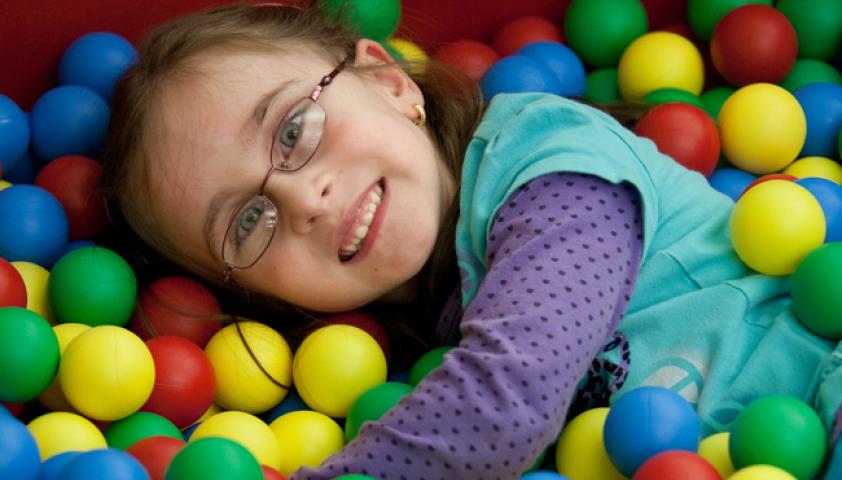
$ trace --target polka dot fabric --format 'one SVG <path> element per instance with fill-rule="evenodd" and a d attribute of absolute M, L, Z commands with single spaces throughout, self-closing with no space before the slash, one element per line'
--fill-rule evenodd
<path fill-rule="evenodd" d="M 457 347 L 446 354 L 443 365 L 433 371 L 379 421 L 364 424 L 357 438 L 317 469 L 302 468 L 291 479 L 321 480 L 347 473 L 362 473 L 384 480 L 515 479 L 532 465 L 540 453 L 557 438 L 576 387 L 594 358 L 614 331 L 628 302 L 639 267 L 642 244 L 639 198 L 632 186 L 612 184 L 592 176 L 556 172 L 539 177 L 517 189 L 497 213 L 490 233 L 487 252 L 488 271 L 474 300 L 466 308 L 459 324 L 462 338 Z M 439 332 L 455 331 L 449 325 L 439 325 Z M 446 316 L 451 322 L 460 320 L 452 311 Z"/>

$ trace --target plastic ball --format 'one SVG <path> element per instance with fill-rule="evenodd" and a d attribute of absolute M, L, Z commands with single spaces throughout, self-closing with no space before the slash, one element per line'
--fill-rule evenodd
<path fill-rule="evenodd" d="M 52 411 L 67 411 L 71 412 L 75 411 L 66 398 L 61 388 L 60 380 L 60 376 L 57 372 L 50 384 L 38 397 L 40 403 Z M 52 328 L 55 334 L 59 344 L 60 354 L 63 354 L 70 342 L 83 332 L 91 328 L 90 326 L 76 323 L 59 324 Z"/>
<path fill-rule="evenodd" d="M 433 349 L 421 356 L 413 365 L 410 370 L 408 383 L 413 386 L 417 385 L 428 373 L 442 364 L 446 353 L 454 348 L 453 346 L 441 346 Z"/>
<path fill-rule="evenodd" d="M 581 61 L 571 49 L 559 42 L 542 41 L 530 43 L 518 50 L 517 54 L 533 58 L 544 64 L 554 73 L 560 84 L 560 95 L 569 96 L 583 96 L 585 88 L 585 68 Z"/>
<path fill-rule="evenodd" d="M 555 455 L 556 465 L 559 473 L 576 480 L 622 480 L 626 479 L 614 466 L 609 459 L 605 450 L 603 438 L 603 431 L 606 418 L 609 412 L 609 408 L 597 408 L 583 412 L 568 423 L 560 435 L 556 448 Z"/>
<path fill-rule="evenodd" d="M 623 98 L 630 101 L 636 101 L 653 91 L 663 88 L 676 88 L 685 90 L 695 95 L 700 95 L 704 82 L 704 68 L 701 54 L 692 42 L 678 34 L 667 32 L 650 32 L 634 40 L 623 53 L 618 66 L 618 82 Z"/>
<path fill-rule="evenodd" d="M 838 155 L 837 143 L 839 131 L 842 127 L 842 86 L 828 83 L 812 83 L 797 90 L 794 95 L 802 108 L 806 117 L 807 131 L 806 138 L 800 156 L 820 156 L 834 158 Z"/>
<path fill-rule="evenodd" d="M 125 451 L 138 460 L 148 473 L 151 480 L 165 480 L 166 471 L 175 456 L 187 443 L 180 438 L 174 438 L 166 436 L 152 436 L 143 439 L 129 446 Z"/>
<path fill-rule="evenodd" d="M 0 171 L 7 172 L 14 170 L 19 161 L 27 152 L 30 141 L 30 131 L 29 122 L 25 114 L 13 100 L 0 94 Z"/>
<path fill-rule="evenodd" d="M 474 40 L 459 40 L 444 45 L 436 51 L 434 58 L 439 61 L 455 68 L 465 74 L 474 81 L 478 81 L 483 75 L 493 64 L 499 60 L 500 56 L 494 49 L 484 43 Z"/>
<path fill-rule="evenodd" d="M 776 467 L 768 465 L 753 465 L 735 472 L 732 476 L 728 477 L 728 480 L 797 480 L 796 478 L 785 471 Z"/>
<path fill-rule="evenodd" d="M 108 32 L 93 32 L 81 36 L 74 40 L 64 52 L 60 60 L 58 70 L 59 85 L 76 85 L 86 87 L 98 93 L 101 97 L 110 102 L 117 79 L 133 64 L 137 62 L 137 52 L 133 45 L 126 39 L 114 33 Z"/>
<path fill-rule="evenodd" d="M 55 334 L 47 321 L 35 313 L 20 307 L 0 307 L 0 401 L 9 402 L 23 402 L 34 398 L 49 385 L 56 373 L 59 362 L 59 345 Z"/>
<path fill-rule="evenodd" d="M 32 434 L 23 423 L 10 415 L 0 415 L 0 479 L 37 480 L 41 469 L 41 461 L 37 444 Z"/>
<path fill-rule="evenodd" d="M 40 187 L 29 185 L 15 185 L 0 191 L 0 257 L 10 261 L 29 261 L 44 266 L 52 265 L 58 258 L 68 241 L 68 227 L 67 218 L 62 206 L 54 196 Z"/>
<path fill-rule="evenodd" d="M 197 421 L 213 402 L 216 391 L 216 382 L 213 367 L 203 350 L 189 340 L 175 336 L 163 336 L 146 341 L 155 365 L 155 385 L 149 398 L 142 410 L 160 415 L 173 423 L 179 428 L 184 428 Z"/>
<path fill-rule="evenodd" d="M 544 92 L 558 95 L 561 91 L 561 86 L 555 74 L 542 63 L 529 57 L 521 55 L 513 55 L 503 58 L 488 69 L 480 80 L 480 87 L 487 102 L 495 95 L 499 93 Z"/>
<path fill-rule="evenodd" d="M 836 242 L 842 241 L 842 186 L 825 178 L 814 177 L 800 178 L 795 182 L 810 191 L 819 203 L 825 216 L 826 228 L 825 243 Z"/>
<path fill-rule="evenodd" d="M 736 253 L 745 264 L 757 271 L 769 275 L 790 275 L 805 256 L 824 242 L 826 227 L 824 214 L 819 203 L 807 189 L 791 181 L 772 180 L 757 185 L 747 190 L 736 203 L 730 219 L 730 235 Z"/>
<path fill-rule="evenodd" d="M 62 389 L 71 405 L 88 417 L 98 420 L 118 420 L 135 412 L 149 399 L 154 383 L 154 365 L 151 353 L 142 340 L 128 330 L 114 326 L 107 325 L 94 327 L 80 334 L 67 347 L 63 354 L 59 370 Z"/>
<path fill-rule="evenodd" d="M 261 413 L 276 405 L 286 396 L 292 381 L 292 353 L 285 339 L 276 331 L 265 325 L 255 322 L 237 322 L 222 329 L 206 344 L 205 353 L 213 366 L 216 378 L 217 391 L 215 401 L 223 408 L 229 410 L 237 410 L 250 413 Z"/>
<path fill-rule="evenodd" d="M 813 59 L 797 59 L 788 76 L 779 84 L 790 92 L 794 92 L 803 86 L 813 83 L 825 82 L 838 85 L 842 85 L 842 73 L 824 61 Z"/>
<path fill-rule="evenodd" d="M 491 45 L 501 57 L 511 55 L 521 48 L 532 43 L 543 41 L 561 42 L 561 33 L 558 27 L 548 19 L 538 16 L 524 16 L 512 20 L 502 26 L 495 34 Z"/>
<path fill-rule="evenodd" d="M 400 20 L 401 8 L 399 0 L 320 0 L 319 4 L 323 14 L 332 18 L 338 18 L 345 27 L 365 38 L 369 38 L 380 42 L 384 41 L 395 33 Z"/>
<path fill-rule="evenodd" d="M 30 262 L 17 261 L 11 263 L 21 276 L 24 282 L 27 293 L 27 303 L 26 308 L 38 314 L 49 321 L 50 323 L 54 323 L 53 316 L 49 302 L 48 291 L 49 271 L 37 264 Z"/>
<path fill-rule="evenodd" d="M 698 453 L 701 457 L 707 460 L 717 471 L 722 478 L 728 478 L 735 470 L 731 461 L 728 449 L 728 445 L 730 437 L 730 433 L 726 432 L 721 432 L 703 439 L 699 446 Z"/>
<path fill-rule="evenodd" d="M 315 410 L 335 418 L 345 417 L 356 399 L 368 389 L 385 381 L 387 372 L 385 357 L 377 343 L 369 334 L 358 328 L 346 325 L 329 325 L 310 333 L 301 344 L 295 354 L 293 366 L 293 375 L 296 388 L 304 401 Z"/>
<path fill-rule="evenodd" d="M 69 463 L 83 453 L 78 451 L 68 451 L 54 456 L 42 463 L 40 474 L 37 480 L 59 480 L 61 473 L 67 465 Z"/>
<path fill-rule="evenodd" d="M 618 76 L 616 68 L 605 68 L 592 71 L 586 76 L 584 96 L 587 100 L 598 103 L 609 103 L 614 102 L 620 99 L 620 95 L 618 83 Z"/>
<path fill-rule="evenodd" d="M 173 438 L 182 439 L 181 431 L 169 420 L 159 415 L 148 412 L 136 412 L 123 419 L 115 421 L 105 430 L 104 434 L 109 447 L 121 450 L 125 450 L 135 443 L 146 438 L 156 436 L 167 436 Z"/>
<path fill-rule="evenodd" d="M 519 480 L 569 480 L 568 478 L 559 474 L 554 472 L 542 471 L 532 471 L 521 476 Z"/>
<path fill-rule="evenodd" d="M 34 183 L 52 194 L 62 205 L 67 216 L 69 232 L 69 240 L 94 239 L 104 232 L 107 225 L 107 218 L 105 208 L 105 200 L 95 187 L 103 167 L 95 160 L 81 156 L 66 156 L 55 159 L 45 166 L 38 174 Z"/>
<path fill-rule="evenodd" d="M 40 416 L 32 420 L 27 426 L 37 442 L 42 461 L 64 452 L 71 451 L 84 451 L 107 448 L 106 440 L 100 430 L 88 419 L 78 414 L 67 412 L 52 412 Z"/>
<path fill-rule="evenodd" d="M 842 40 L 842 4 L 836 0 L 777 0 L 776 6 L 789 20 L 797 32 L 799 57 L 831 60 Z"/>
<path fill-rule="evenodd" d="M 700 40 L 706 42 L 710 42 L 714 29 L 724 16 L 733 10 L 741 6 L 749 4 L 758 4 L 772 6 L 772 0 L 689 0 L 687 7 L 688 19 L 693 30 Z"/>
<path fill-rule="evenodd" d="M 330 417 L 315 411 L 298 411 L 285 414 L 273 421 L 269 426 L 276 436 L 282 455 L 280 470 L 284 474 L 288 475 L 302 466 L 316 467 L 329 456 L 338 451 L 345 445 L 342 428 Z"/>
<path fill-rule="evenodd" d="M 798 266 L 792 276 L 792 288 L 791 293 L 793 313 L 806 327 L 818 335 L 833 339 L 842 338 L 842 305 L 838 301 L 842 292 L 842 243 L 836 242 L 820 247 L 809 254 Z"/>
<path fill-rule="evenodd" d="M 7 181 L 16 184 L 31 184 L 34 180 L 42 164 L 40 164 L 28 150 L 18 161 L 14 168 L 12 170 L 2 172 L 4 180 L 0 182 L 1 183 Z"/>
<path fill-rule="evenodd" d="M 137 291 L 136 279 L 133 271 L 126 261 L 114 251 L 101 247 L 83 247 L 64 255 L 53 267 L 49 281 L 49 297 L 53 312 L 59 321 L 81 323 L 93 326 L 108 325 L 124 326 L 128 323 L 134 308 Z"/>
<path fill-rule="evenodd" d="M 824 157 L 814 156 L 812 157 L 805 157 L 797 160 L 790 164 L 783 172 L 799 178 L 815 177 L 828 179 L 836 183 L 842 183 L 842 165 L 832 159 Z"/>
<path fill-rule="evenodd" d="M 23 279 L 17 269 L 10 263 L 4 259 L 0 258 L 0 307 L 16 306 L 25 308 L 27 303 L 27 297 L 26 286 Z"/>
<path fill-rule="evenodd" d="M 715 171 L 708 179 L 711 186 L 718 191 L 730 197 L 735 203 L 748 185 L 755 181 L 756 177 L 742 170 L 730 168 L 723 168 Z"/>
<path fill-rule="evenodd" d="M 399 38 L 391 38 L 386 41 L 390 46 L 400 54 L 401 58 L 397 61 L 407 71 L 413 75 L 421 75 L 425 73 L 428 67 L 429 57 L 425 51 L 418 45 L 408 40 Z"/>
<path fill-rule="evenodd" d="M 827 445 L 825 429 L 817 413 L 808 405 L 802 401 L 792 397 L 780 396 L 768 396 L 756 400 L 747 406 L 737 417 L 731 427 L 731 435 L 729 443 L 729 451 L 735 467 L 740 468 L 757 464 L 771 465 L 786 471 L 797 478 L 804 479 L 814 478 L 822 465 Z"/>
<path fill-rule="evenodd" d="M 736 90 L 736 89 L 729 87 L 716 87 L 703 93 L 700 98 L 704 106 L 704 109 L 710 114 L 713 119 L 717 119 L 722 107 L 727 100 Z"/>
<path fill-rule="evenodd" d="M 696 451 L 700 440 L 700 421 L 692 406 L 675 392 L 661 387 L 639 387 L 624 394 L 612 405 L 605 422 L 604 433 L 605 449 L 609 457 L 618 470 L 630 478 L 644 462 L 656 454 L 671 450 L 679 450 Z"/>
<path fill-rule="evenodd" d="M 389 336 L 376 318 L 372 315 L 357 311 L 333 315 L 324 320 L 329 324 L 341 324 L 354 326 L 363 330 L 374 338 L 382 350 L 388 363 L 391 357 L 391 349 Z"/>
<path fill-rule="evenodd" d="M 399 402 L 401 398 L 411 393 L 413 389 L 411 385 L 392 382 L 387 382 L 371 388 L 358 397 L 348 413 L 345 423 L 345 441 L 349 442 L 356 437 L 362 424 L 367 421 L 374 421 L 378 419 Z"/>
<path fill-rule="evenodd" d="M 723 17 L 714 30 L 710 45 L 712 61 L 718 72 L 733 85 L 741 86 L 761 82 L 776 83 L 782 81 L 790 71 L 797 58 L 798 41 L 794 29 L 785 16 L 773 7 L 764 5 L 747 5 L 734 9 Z"/>
<path fill-rule="evenodd" d="M 230 439 L 217 437 L 208 437 L 189 443 L 176 454 L 166 473 L 166 480 L 192 480 L 196 479 L 219 480 L 253 480 L 262 478 L 262 473 L 260 465 L 257 460 L 245 447 Z"/>
<path fill-rule="evenodd" d="M 648 31 L 648 24 L 646 12 L 639 0 L 574 0 L 568 8 L 564 22 L 566 42 L 579 56 L 584 63 L 596 68 L 615 67 L 623 52 L 631 42 Z"/>
<path fill-rule="evenodd" d="M 742 193 L 743 194 L 750 189 L 759 184 L 773 180 L 780 180 L 794 182 L 799 179 L 792 175 L 787 174 L 783 173 L 774 173 L 761 176 L 756 179 L 749 184 Z"/>
<path fill-rule="evenodd" d="M 694 170 L 709 177 L 716 167 L 720 154 L 720 146 L 719 135 L 716 126 L 707 113 L 702 109 L 686 103 L 664 103 L 653 108 L 639 120 L 634 129 L 636 134 L 653 140 L 657 146 L 659 151 L 669 156 L 688 169 Z"/>
<path fill-rule="evenodd" d="M 45 162 L 66 155 L 82 155 L 90 157 L 97 157 L 105 138 L 110 114 L 109 106 L 101 96 L 89 88 L 78 86 L 60 86 L 45 93 L 32 107 L 30 118 L 33 152 Z"/>
<path fill-rule="evenodd" d="M 675 450 L 660 453 L 646 460 L 634 474 L 631 480 L 662 480 L 668 478 L 680 478 L 684 480 L 721 480 L 719 473 L 707 460 L 695 453 L 687 451 Z"/>
<path fill-rule="evenodd" d="M 207 437 L 221 437 L 230 439 L 238 442 L 245 447 L 253 454 L 260 464 L 267 465 L 277 470 L 280 469 L 283 451 L 279 446 L 278 440 L 272 429 L 261 420 L 253 415 L 244 412 L 232 411 L 225 411 L 217 414 L 202 422 L 190 438 L 191 443 Z"/>
<path fill-rule="evenodd" d="M 269 424 L 279 417 L 285 414 L 296 411 L 305 410 L 311 410 L 299 395 L 295 389 L 293 388 L 285 398 L 281 402 L 271 409 L 263 413 L 261 417 L 265 422 Z"/>
<path fill-rule="evenodd" d="M 59 476 L 59 480 L 148 480 L 148 475 L 142 465 L 133 457 L 120 450 L 112 449 L 102 449 L 87 452 L 80 455 L 69 462 Z"/>
<path fill-rule="evenodd" d="M 781 170 L 796 159 L 804 144 L 807 132 L 806 118 L 802 109 L 795 97 L 784 89 L 775 85 L 761 83 L 742 87 L 730 96 L 721 109 L 718 120 L 722 150 L 729 161 L 737 167 L 755 174 L 763 174 Z"/>
<path fill-rule="evenodd" d="M 664 88 L 662 89 L 655 90 L 649 93 L 641 99 L 642 102 L 652 104 L 677 103 L 675 102 L 685 103 L 702 109 L 706 108 L 700 97 L 697 96 L 687 91 L 675 88 Z"/>
<path fill-rule="evenodd" d="M 261 469 L 263 474 L 263 480 L 287 480 L 287 477 L 278 471 L 269 467 L 265 465 L 261 465 Z"/>

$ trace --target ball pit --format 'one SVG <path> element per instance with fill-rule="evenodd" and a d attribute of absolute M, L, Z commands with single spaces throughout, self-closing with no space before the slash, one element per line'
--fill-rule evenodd
<path fill-rule="evenodd" d="M 560 94 L 562 87 L 552 70 L 540 62 L 530 57 L 515 54 L 501 59 L 489 68 L 482 77 L 479 83 L 484 97 L 488 102 L 495 94 L 504 93 L 540 92 Z"/>
<path fill-rule="evenodd" d="M 836 242 L 819 247 L 808 255 L 798 266 L 792 276 L 792 288 L 791 293 L 793 314 L 808 328 L 817 334 L 827 338 L 838 339 L 842 338 L 842 307 L 838 301 L 842 288 L 842 243 Z"/>
<path fill-rule="evenodd" d="M 792 175 L 798 178 L 823 178 L 829 180 L 838 184 L 842 182 L 842 165 L 835 161 L 826 157 L 812 156 L 810 157 L 804 157 L 793 162 L 787 168 L 783 170 L 783 173 Z"/>
<path fill-rule="evenodd" d="M 30 119 L 32 148 L 37 157 L 46 162 L 65 155 L 82 155 L 90 157 L 97 157 L 105 137 L 110 113 L 109 106 L 103 98 L 91 89 L 79 86 L 59 86 L 45 93 L 32 108 Z"/>
<path fill-rule="evenodd" d="M 735 470 L 731 461 L 728 446 L 729 445 L 730 433 L 726 432 L 721 432 L 707 437 L 701 441 L 698 450 L 698 454 L 712 465 L 724 480 L 734 473 Z"/>
<path fill-rule="evenodd" d="M 256 458 L 244 447 L 235 441 L 219 437 L 208 437 L 190 443 L 180 450 L 173 459 L 166 473 L 166 480 L 193 480 L 197 479 L 220 480 L 253 480 L 262 478 L 261 468 Z"/>
<path fill-rule="evenodd" d="M 133 45 L 125 38 L 111 32 L 92 32 L 79 37 L 70 44 L 60 59 L 58 71 L 58 80 L 60 85 L 74 85 L 86 87 L 94 91 L 108 102 L 110 102 L 116 81 L 128 67 L 137 62 L 137 52 Z"/>
<path fill-rule="evenodd" d="M 475 40 L 458 40 L 447 44 L 438 49 L 434 56 L 435 59 L 453 67 L 465 74 L 474 81 L 478 81 L 483 75 L 495 62 L 499 60 L 500 56 L 495 50 L 486 44 Z"/>
<path fill-rule="evenodd" d="M 191 436 L 189 443 L 193 443 L 205 438 L 221 437 L 235 441 L 246 448 L 257 460 L 261 465 L 267 465 L 276 470 L 280 469 L 283 451 L 279 447 L 278 440 L 273 431 L 263 421 L 251 414 L 235 411 L 224 411 L 212 416 L 201 423 Z"/>
<path fill-rule="evenodd" d="M 656 106 L 640 119 L 634 129 L 636 134 L 653 140 L 657 146 L 659 151 L 671 157 L 678 163 L 707 177 L 711 175 L 716 167 L 720 154 L 720 141 L 716 126 L 707 113 L 700 108 L 686 103 L 665 103 Z"/>
<path fill-rule="evenodd" d="M 166 471 L 175 456 L 187 443 L 180 438 L 174 438 L 166 436 L 151 436 L 136 442 L 126 449 L 126 453 L 130 454 L 140 462 L 149 474 L 151 480 L 165 480 Z"/>
<path fill-rule="evenodd" d="M 513 54 L 521 48 L 531 43 L 542 41 L 561 42 L 561 33 L 558 27 L 552 22 L 545 18 L 536 16 L 526 16 L 513 19 L 500 27 L 493 38 L 491 45 L 501 57 L 508 56 Z"/>
<path fill-rule="evenodd" d="M 603 434 L 605 422 L 609 412 L 609 408 L 596 408 L 584 412 L 577 416 L 565 426 L 558 440 L 555 452 L 556 464 L 560 473 L 576 480 L 622 480 L 626 478 L 615 467 L 606 453 Z"/>
<path fill-rule="evenodd" d="M 41 461 L 37 444 L 32 434 L 23 423 L 9 414 L 0 415 L 0 478 L 24 480 L 36 480 L 40 479 Z"/>
<path fill-rule="evenodd" d="M 618 74 L 616 68 L 605 68 L 592 71 L 586 76 L 584 97 L 590 101 L 598 103 L 610 103 L 620 99 L 620 95 L 618 83 Z"/>
<path fill-rule="evenodd" d="M 800 156 L 817 156 L 837 158 L 837 141 L 839 132 L 842 127 L 842 86 L 828 83 L 811 83 L 800 88 L 794 94 L 805 114 L 807 127 L 807 132 L 804 144 Z"/>
<path fill-rule="evenodd" d="M 566 41 L 585 63 L 593 67 L 611 67 L 616 66 L 624 50 L 637 38 L 646 33 L 648 26 L 646 11 L 638 0 L 573 0 L 566 13 L 564 23 Z"/>
<path fill-rule="evenodd" d="M 778 0 L 775 5 L 789 20 L 797 32 L 799 43 L 798 47 L 799 57 L 826 60 L 831 60 L 842 38 L 842 31 L 839 27 L 842 23 L 842 4 L 834 0 Z"/>
<path fill-rule="evenodd" d="M 822 82 L 842 85 L 842 73 L 829 64 L 820 60 L 812 59 L 797 59 L 794 65 L 790 72 L 780 85 L 789 91 L 794 92 L 803 86 L 809 84 Z"/>
<path fill-rule="evenodd" d="M 60 473 L 60 480 L 148 480 L 148 474 L 138 460 L 123 451 L 114 449 L 99 449 L 84 453 L 72 459 Z"/>
<path fill-rule="evenodd" d="M 410 385 L 393 382 L 387 382 L 375 386 L 364 392 L 358 397 L 349 411 L 345 423 L 345 441 L 349 442 L 356 437 L 362 424 L 367 421 L 373 421 L 378 419 L 399 402 L 401 398 L 411 393 L 414 388 Z"/>
<path fill-rule="evenodd" d="M 42 188 L 31 185 L 15 185 L 0 191 L 0 256 L 8 261 L 28 261 L 44 266 L 50 266 L 56 261 L 68 242 L 68 228 L 67 217 L 62 206 L 54 196 Z"/>
<path fill-rule="evenodd" d="M 333 419 L 319 412 L 306 410 L 292 412 L 282 415 L 272 422 L 269 426 L 276 437 L 282 456 L 279 470 L 284 474 L 288 475 L 302 466 L 316 467 L 329 456 L 342 448 L 345 443 L 342 429 Z"/>
<path fill-rule="evenodd" d="M 30 137 L 30 129 L 28 120 L 18 105 L 12 99 L 0 94 L 0 172 L 8 172 L 14 169 L 29 147 Z"/>
<path fill-rule="evenodd" d="M 38 314 L 49 321 L 50 323 L 54 323 L 52 312 L 49 302 L 48 293 L 49 271 L 43 267 L 31 262 L 17 261 L 10 264 L 17 270 L 24 282 L 27 294 L 27 299 L 26 308 Z"/>
<path fill-rule="evenodd" d="M 35 313 L 20 307 L 0 307 L 0 402 L 24 402 L 34 398 L 47 388 L 56 373 L 59 363 L 59 344 L 55 334 L 47 321 Z M 20 372 L 26 372 L 25 376 Z"/>
<path fill-rule="evenodd" d="M 412 366 L 409 373 L 408 383 L 413 386 L 417 385 L 428 373 L 443 363 L 444 355 L 454 348 L 451 346 L 442 346 L 433 349 L 421 356 Z"/>
<path fill-rule="evenodd" d="M 818 177 L 809 177 L 796 180 L 796 183 L 802 186 L 812 193 L 820 205 L 824 214 L 826 226 L 825 243 L 842 241 L 842 185 L 826 179 Z"/>
<path fill-rule="evenodd" d="M 633 475 L 632 480 L 661 480 L 665 478 L 681 478 L 685 480 L 721 480 L 719 473 L 707 460 L 695 453 L 681 450 L 676 450 L 660 453 L 651 457 L 640 466 Z"/>
<path fill-rule="evenodd" d="M 134 444 L 149 437 L 165 436 L 181 440 L 181 432 L 172 422 L 157 414 L 146 412 L 136 412 L 125 418 L 112 422 L 104 432 L 105 439 L 109 447 L 121 450 L 125 450 Z"/>
<path fill-rule="evenodd" d="M 40 393 L 38 397 L 39 402 L 51 411 L 62 411 L 75 412 L 75 410 L 66 398 L 61 388 L 60 379 L 60 375 L 57 371 L 49 386 Z M 53 330 L 58 341 L 59 345 L 60 355 L 63 354 L 70 342 L 83 332 L 91 328 L 87 325 L 74 323 L 66 323 L 54 326 Z"/>
<path fill-rule="evenodd" d="M 67 412 L 50 412 L 37 417 L 28 423 L 27 427 L 37 442 L 42 462 L 56 455 L 70 451 L 85 451 L 106 448 L 107 443 L 101 431 L 88 419 L 78 414 Z"/>
<path fill-rule="evenodd" d="M 393 35 L 399 24 L 401 13 L 401 6 L 399 0 L 320 0 L 319 5 L 324 15 L 332 17 L 338 17 L 347 28 L 359 34 L 360 36 L 378 41 L 384 41 Z"/>
<path fill-rule="evenodd" d="M 100 236 L 105 230 L 107 223 L 104 197 L 95 190 L 95 185 L 99 178 L 102 168 L 98 162 L 90 158 L 82 156 L 65 156 L 53 160 L 41 169 L 33 183 L 51 193 L 63 207 L 67 217 L 68 225 L 68 236 L 70 240 L 94 239 Z"/>
<path fill-rule="evenodd" d="M 25 283 L 19 272 L 15 269 L 13 265 L 4 259 L 0 258 L 0 308 L 12 306 L 16 306 L 25 308 L 27 303 L 27 295 Z"/>
<path fill-rule="evenodd" d="M 704 42 L 709 42 L 715 28 L 722 18 L 734 9 L 747 4 L 758 4 L 772 6 L 772 0 L 689 0 L 687 6 L 687 12 L 690 25 L 697 36 Z"/>
<path fill-rule="evenodd" d="M 704 69 L 701 54 L 691 42 L 680 35 L 668 32 L 649 32 L 635 39 L 623 52 L 618 65 L 618 82 L 623 98 L 630 101 L 636 101 L 653 91 L 663 88 L 678 88 L 696 95 L 701 93 L 704 81 Z"/>

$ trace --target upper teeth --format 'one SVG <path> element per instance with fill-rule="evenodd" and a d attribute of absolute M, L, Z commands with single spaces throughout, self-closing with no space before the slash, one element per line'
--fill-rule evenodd
<path fill-rule="evenodd" d="M 339 253 L 344 257 L 352 255 L 358 251 L 360 245 L 367 234 L 371 223 L 375 215 L 377 209 L 382 199 L 383 191 L 381 185 L 376 185 L 369 195 L 368 202 L 362 209 L 363 215 L 360 217 L 362 224 L 356 227 L 353 233 L 354 234 L 349 243 L 343 245 Z"/>

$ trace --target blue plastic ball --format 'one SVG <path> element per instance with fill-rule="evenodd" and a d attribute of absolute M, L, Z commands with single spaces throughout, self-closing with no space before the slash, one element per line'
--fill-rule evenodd
<path fill-rule="evenodd" d="M 728 196 L 735 202 L 736 202 L 742 193 L 748 186 L 752 182 L 757 178 L 753 175 L 740 169 L 730 168 L 723 168 L 715 171 L 708 179 L 710 185 L 718 191 Z"/>
<path fill-rule="evenodd" d="M 568 477 L 559 474 L 559 473 L 547 471 L 535 471 L 524 474 L 520 478 L 520 480 L 569 480 Z"/>
<path fill-rule="evenodd" d="M 54 196 L 42 188 L 31 185 L 14 185 L 0 191 L 0 257 L 10 261 L 28 261 L 44 266 L 52 265 L 63 252 L 68 241 L 68 221 L 63 207 Z"/>
<path fill-rule="evenodd" d="M 65 155 L 80 155 L 96 158 L 101 150 L 106 135 L 110 112 L 109 106 L 101 96 L 89 88 L 78 86 L 61 86 L 48 91 L 33 106 L 30 118 L 33 151 L 42 160 L 46 162 Z"/>
<path fill-rule="evenodd" d="M 82 454 L 82 452 L 76 451 L 66 451 L 53 456 L 46 460 L 42 465 L 40 474 L 37 480 L 58 480 L 62 472 L 67 465 Z"/>
<path fill-rule="evenodd" d="M 30 130 L 28 120 L 24 113 L 13 100 L 0 94 L 0 162 L 3 172 L 7 172 L 13 170 L 20 159 L 28 150 L 30 139 Z"/>
<path fill-rule="evenodd" d="M 842 86 L 824 82 L 819 82 L 806 85 L 798 89 L 794 94 L 803 109 L 807 122 L 807 134 L 805 143 L 799 157 L 818 156 L 833 158 L 839 158 L 838 143 L 838 136 L 842 123 Z"/>
<path fill-rule="evenodd" d="M 76 39 L 64 52 L 59 63 L 58 79 L 60 85 L 76 85 L 86 87 L 93 90 L 110 103 L 116 81 L 130 66 L 137 62 L 137 51 L 129 41 L 119 35 L 109 32 L 95 32 L 83 35 Z"/>
<path fill-rule="evenodd" d="M 573 50 L 561 43 L 549 41 L 542 41 L 529 44 L 516 51 L 518 54 L 530 57 L 542 63 L 554 73 L 560 84 L 560 95 L 569 96 L 584 96 L 586 80 L 585 66 Z"/>
<path fill-rule="evenodd" d="M 202 422 L 197 422 L 192 425 L 189 426 L 182 431 L 182 435 L 185 441 L 189 442 L 190 439 L 195 430 L 200 426 Z"/>
<path fill-rule="evenodd" d="M 37 479 L 41 468 L 40 453 L 35 439 L 25 424 L 10 415 L 0 415 L 0 479 L 33 480 Z"/>
<path fill-rule="evenodd" d="M 842 186 L 828 179 L 816 177 L 806 177 L 795 181 L 812 193 L 819 203 L 825 216 L 826 224 L 826 230 L 825 243 L 836 242 L 842 241 Z"/>
<path fill-rule="evenodd" d="M 671 450 L 683 450 L 696 452 L 701 438 L 701 426 L 699 418 L 691 405 L 678 394 L 668 389 L 660 387 L 639 387 L 621 396 L 610 409 L 604 426 L 604 442 L 607 455 L 618 470 L 628 477 L 632 477 L 635 472 L 646 460 L 659 453 Z"/>
<path fill-rule="evenodd" d="M 116 449 L 99 449 L 83 453 L 68 463 L 59 475 L 58 480 L 149 480 L 149 475 L 139 461 L 127 453 Z"/>
<path fill-rule="evenodd" d="M 516 54 L 503 58 L 490 67 L 480 79 L 480 87 L 486 101 L 490 101 L 493 96 L 500 93 L 541 92 L 560 94 L 562 87 L 555 74 L 542 63 L 530 57 Z"/>

